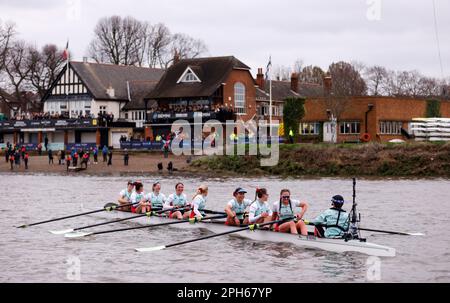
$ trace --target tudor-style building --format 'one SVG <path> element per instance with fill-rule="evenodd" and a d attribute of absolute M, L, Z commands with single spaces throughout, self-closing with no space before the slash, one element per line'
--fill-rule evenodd
<path fill-rule="evenodd" d="M 84 120 L 82 128 L 78 123 L 72 123 L 73 128 L 63 123 L 61 127 L 40 130 L 37 141 L 41 142 L 43 136 L 48 136 L 50 142 L 69 143 L 86 143 L 94 145 L 108 145 L 120 148 L 120 138 L 124 136 L 130 138 L 134 133 L 137 127 L 143 127 L 145 112 L 140 109 L 123 111 L 124 106 L 136 98 L 140 99 L 151 90 L 163 74 L 164 70 L 160 69 L 92 63 L 86 62 L 71 62 L 60 74 L 43 99 L 44 105 L 44 111 L 53 116 L 58 116 L 62 119 L 71 119 Z M 108 116 L 108 124 L 102 123 L 104 116 Z"/>
<path fill-rule="evenodd" d="M 116 118 L 126 118 L 121 113 L 123 106 L 131 101 L 131 95 L 133 93 L 133 87 L 137 82 L 141 90 L 146 84 L 149 90 L 155 82 L 159 81 L 165 71 L 160 69 L 92 63 L 84 62 L 76 62 L 72 61 L 61 73 L 42 100 L 44 103 L 44 112 L 48 112 L 51 114 L 61 114 L 65 115 L 69 118 L 76 118 L 82 115 L 93 115 L 98 118 L 99 113 L 106 114 L 112 114 Z"/>

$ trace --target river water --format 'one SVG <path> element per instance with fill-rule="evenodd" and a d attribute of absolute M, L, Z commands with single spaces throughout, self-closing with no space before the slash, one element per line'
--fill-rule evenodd
<path fill-rule="evenodd" d="M 255 242 L 241 237 L 224 236 L 151 253 L 136 253 L 133 248 L 162 245 L 210 234 L 207 230 L 166 227 L 138 230 L 94 236 L 81 240 L 68 239 L 50 234 L 47 230 L 68 228 L 101 222 L 99 218 L 86 216 L 18 230 L 14 226 L 80 212 L 80 203 L 92 208 L 100 208 L 107 202 L 115 202 L 121 189 L 126 188 L 126 181 L 131 178 L 143 180 L 147 190 L 157 177 L 149 176 L 119 177 L 0 174 L 0 217 L 0 282 L 373 282 L 450 282 L 450 181 L 441 179 L 427 180 L 357 180 L 357 198 L 363 227 L 412 232 L 424 232 L 426 237 L 362 233 L 370 242 L 393 247 L 397 250 L 397 257 L 375 259 L 359 253 L 335 253 L 312 249 L 306 249 L 289 244 Z M 349 209 L 352 195 L 352 180 L 326 178 L 298 180 L 264 179 L 236 179 L 160 178 L 165 195 L 170 194 L 178 181 L 184 182 L 186 195 L 192 196 L 195 187 L 202 183 L 209 185 L 208 209 L 222 210 L 236 187 L 241 186 L 249 190 L 248 198 L 253 198 L 254 187 L 268 187 L 271 201 L 276 200 L 281 188 L 290 188 L 294 198 L 309 202 L 310 208 L 304 218 L 311 219 L 327 208 L 331 195 L 342 194 L 347 201 L 344 208 Z M 134 226 L 132 222 L 124 222 L 111 226 L 104 226 L 96 230 Z"/>

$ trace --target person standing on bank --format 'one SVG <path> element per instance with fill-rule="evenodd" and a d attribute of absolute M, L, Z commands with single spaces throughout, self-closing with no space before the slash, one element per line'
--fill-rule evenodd
<path fill-rule="evenodd" d="M 14 154 L 10 153 L 9 157 L 9 161 L 11 166 L 10 170 L 13 170 L 14 163 L 15 161 Z"/>
<path fill-rule="evenodd" d="M 113 165 L 112 164 L 112 150 L 109 150 L 108 153 L 108 159 L 107 166 Z"/>
<path fill-rule="evenodd" d="M 51 162 L 51 164 L 55 164 L 53 162 L 53 153 L 51 149 L 49 149 L 48 152 L 49 166 Z"/>
<path fill-rule="evenodd" d="M 47 136 L 46 136 L 44 141 L 44 145 L 47 152 L 48 150 L 48 145 L 49 141 Z"/>
<path fill-rule="evenodd" d="M 128 166 L 129 159 L 129 155 L 127 149 L 125 149 L 124 160 L 124 166 Z"/>
<path fill-rule="evenodd" d="M 67 171 L 68 173 L 69 169 L 71 162 L 72 158 L 70 152 L 67 156 L 66 163 Z"/>
<path fill-rule="evenodd" d="M 73 166 L 76 167 L 77 167 L 78 163 L 78 159 L 79 157 L 78 153 L 75 152 L 73 156 Z"/>
<path fill-rule="evenodd" d="M 94 164 L 98 164 L 98 148 L 96 147 L 95 146 L 93 150 Z"/>
<path fill-rule="evenodd" d="M 28 168 L 29 154 L 27 153 L 25 153 L 24 159 L 25 169 L 28 170 Z"/>
<path fill-rule="evenodd" d="M 294 133 L 292 129 L 290 129 L 289 132 L 289 138 L 290 144 L 293 144 L 294 142 Z"/>
<path fill-rule="evenodd" d="M 103 162 L 107 162 L 108 148 L 105 144 L 102 150 Z"/>

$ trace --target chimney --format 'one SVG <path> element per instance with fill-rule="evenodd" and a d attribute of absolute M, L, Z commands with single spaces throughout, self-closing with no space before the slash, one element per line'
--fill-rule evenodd
<path fill-rule="evenodd" d="M 256 80 L 256 82 L 258 86 L 261 90 L 264 90 L 265 86 L 265 82 L 264 75 L 262 71 L 263 70 L 262 68 L 258 68 L 258 72 Z"/>
<path fill-rule="evenodd" d="M 329 73 L 327 73 L 324 77 L 323 81 L 324 85 L 324 90 L 326 94 L 330 94 L 332 89 L 332 79 Z"/>
<path fill-rule="evenodd" d="M 114 89 L 110 84 L 106 91 L 107 95 L 111 98 L 115 98 L 115 91 Z"/>
<path fill-rule="evenodd" d="M 88 63 L 88 57 L 83 57 L 83 63 Z"/>
<path fill-rule="evenodd" d="M 291 78 L 291 90 L 297 93 L 299 93 L 299 77 L 298 73 L 292 73 Z"/>
<path fill-rule="evenodd" d="M 180 56 L 177 50 L 175 49 L 173 61 L 173 65 L 177 64 L 180 60 Z"/>

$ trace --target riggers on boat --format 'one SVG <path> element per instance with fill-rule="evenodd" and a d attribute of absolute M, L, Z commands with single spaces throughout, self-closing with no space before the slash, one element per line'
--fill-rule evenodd
<path fill-rule="evenodd" d="M 265 230 L 256 230 L 258 231 L 245 230 L 231 235 L 236 235 L 257 241 L 264 241 L 286 243 L 291 243 L 300 247 L 319 249 L 338 253 L 347 252 L 357 252 L 374 256 L 387 257 L 391 257 L 395 256 L 396 252 L 394 248 L 366 242 L 365 239 L 358 239 L 354 238 L 348 239 L 335 239 L 319 238 L 312 235 L 305 236 L 286 233 L 282 233 Z M 187 229 L 192 228 L 204 228 L 215 233 L 220 233 L 240 229 L 237 227 L 224 225 L 225 220 L 203 220 L 194 224 L 184 223 L 172 227 Z M 176 219 L 170 219 L 164 216 L 153 216 L 149 217 L 143 216 L 132 221 L 143 225 L 158 224 L 166 222 L 177 221 Z M 136 215 L 128 212 L 114 210 L 110 212 L 102 212 L 96 213 L 93 215 L 106 219 L 119 219 L 132 217 Z"/>

